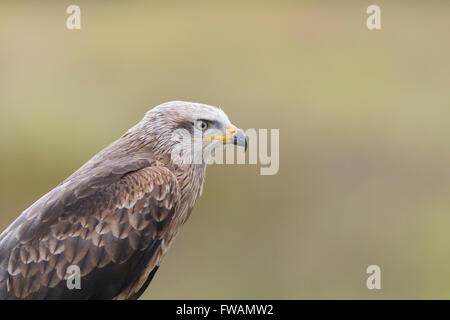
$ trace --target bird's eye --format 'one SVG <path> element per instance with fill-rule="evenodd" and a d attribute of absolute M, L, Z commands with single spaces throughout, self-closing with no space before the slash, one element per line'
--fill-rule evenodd
<path fill-rule="evenodd" d="M 204 131 L 205 131 L 209 128 L 209 124 L 208 122 L 203 120 L 200 120 L 196 122 L 196 125 L 197 129 Z"/>

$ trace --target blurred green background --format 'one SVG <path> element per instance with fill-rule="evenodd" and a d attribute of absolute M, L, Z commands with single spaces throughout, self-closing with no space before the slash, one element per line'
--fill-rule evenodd
<path fill-rule="evenodd" d="M 260 176 L 258 165 L 218 165 L 209 167 L 204 193 L 143 298 L 156 299 L 266 299 L 339 298 L 343 299 L 450 298 L 450 3 L 445 1 L 320 1 L 188 2 L 177 1 L 74 1 L 1 1 L 0 12 L 0 230 L 6 228 L 15 217 L 142 118 L 147 109 L 169 100 L 186 100 L 221 106 L 239 128 L 280 128 L 280 171 L 274 176 Z M 373 3 L 381 7 L 382 31 L 369 31 L 366 27 L 366 8 Z M 81 7 L 82 30 L 66 30 L 66 8 L 74 3 Z M 366 267 L 373 264 L 381 266 L 382 290 L 366 289 Z"/>

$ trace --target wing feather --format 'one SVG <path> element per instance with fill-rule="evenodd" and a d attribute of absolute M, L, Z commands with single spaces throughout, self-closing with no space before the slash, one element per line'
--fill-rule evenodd
<path fill-rule="evenodd" d="M 162 252 L 165 233 L 177 212 L 177 206 L 180 198 L 177 179 L 167 168 L 156 165 L 149 165 L 148 161 L 140 159 L 127 163 L 111 164 L 91 169 L 89 174 L 84 173 L 68 179 L 42 198 L 22 214 L 0 237 L 0 299 L 112 299 L 127 290 L 125 297 L 135 296 L 141 287 L 134 288 L 133 284 L 149 267 L 151 271 L 158 265 Z M 81 272 L 81 289 L 68 289 L 65 281 L 66 271 L 69 265 L 78 265 Z"/>

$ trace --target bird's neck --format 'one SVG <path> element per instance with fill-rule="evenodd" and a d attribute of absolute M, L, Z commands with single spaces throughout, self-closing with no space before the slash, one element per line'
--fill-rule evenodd
<path fill-rule="evenodd" d="M 188 207 L 191 208 L 193 207 L 196 200 L 201 194 L 205 178 L 206 170 L 206 165 L 202 164 L 193 164 L 191 165 L 187 165 L 183 167 L 177 167 L 174 172 L 177 178 L 182 196 L 182 200 L 183 199 L 188 202 Z"/>
<path fill-rule="evenodd" d="M 133 147 L 134 153 L 147 153 L 155 160 L 166 167 L 175 174 L 177 178 L 182 198 L 187 204 L 188 209 L 192 208 L 196 200 L 201 194 L 205 178 L 206 168 L 206 163 L 203 161 L 194 161 L 194 163 L 187 161 L 181 163 L 175 159 L 174 160 L 172 151 L 177 143 L 176 141 L 165 141 L 161 144 L 161 139 L 143 139 L 135 134 L 137 133 L 132 131 L 124 135 L 121 140 L 125 141 L 130 150 L 130 140 L 132 141 L 131 146 Z M 184 154 L 188 153 L 190 149 L 189 146 Z M 123 139 L 126 137 L 132 139 Z"/>

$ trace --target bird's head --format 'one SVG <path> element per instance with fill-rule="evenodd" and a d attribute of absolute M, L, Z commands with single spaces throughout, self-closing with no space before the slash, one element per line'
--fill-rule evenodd
<path fill-rule="evenodd" d="M 247 140 L 243 131 L 232 124 L 227 116 L 221 109 L 211 106 L 198 103 L 179 101 L 172 101 L 160 105 L 148 111 L 144 118 L 138 125 L 144 132 L 145 138 L 156 142 L 154 147 L 166 153 L 171 153 L 171 155 L 184 163 L 194 162 L 198 163 L 200 155 L 202 164 L 209 156 L 213 155 L 215 150 L 229 144 L 241 146 L 247 149 Z"/>

